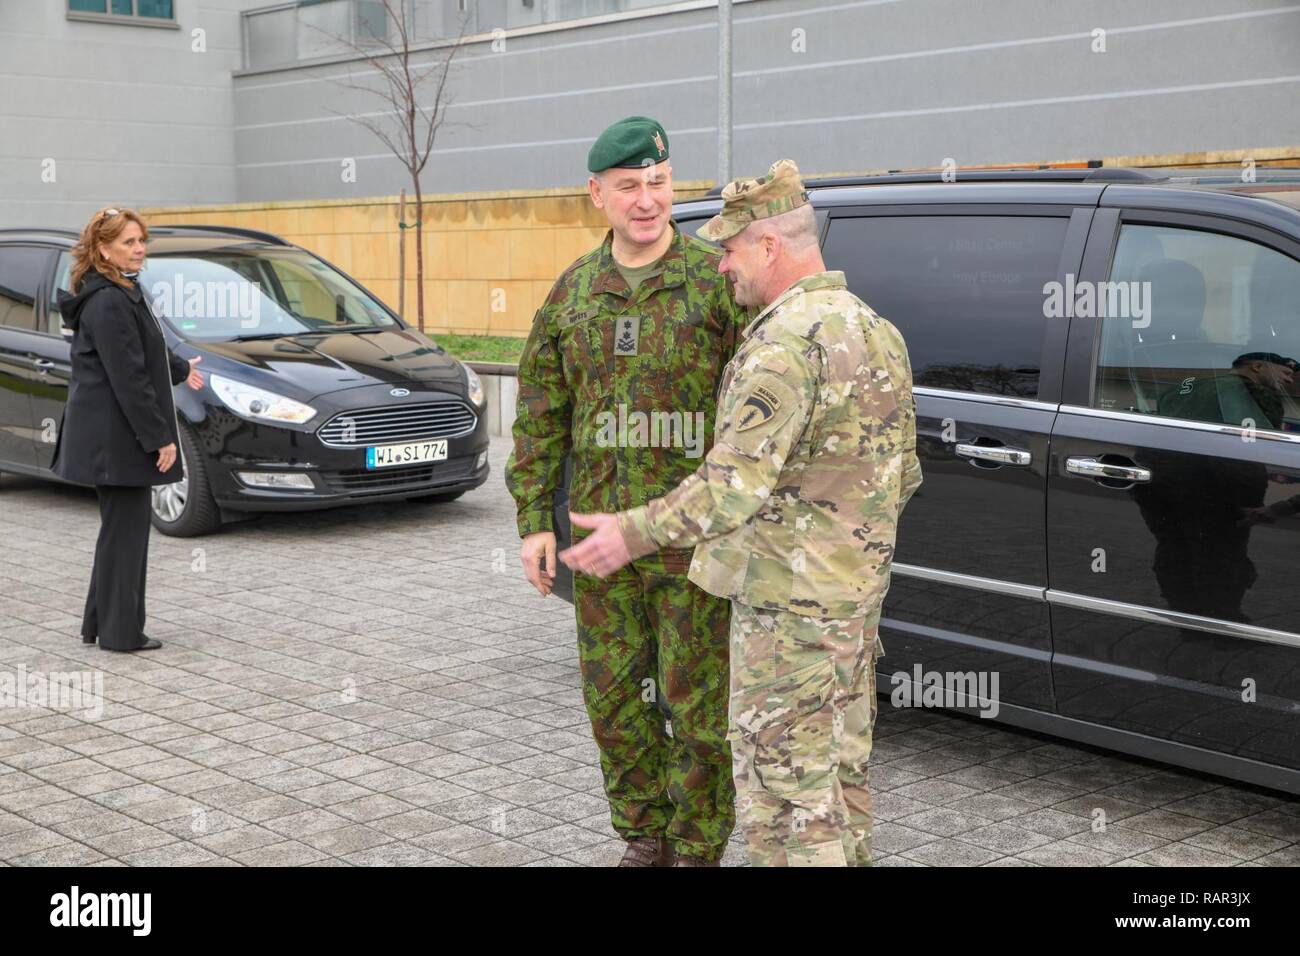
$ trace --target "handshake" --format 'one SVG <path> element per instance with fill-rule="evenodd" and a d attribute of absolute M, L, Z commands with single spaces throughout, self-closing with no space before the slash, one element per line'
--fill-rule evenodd
<path fill-rule="evenodd" d="M 570 513 L 570 520 L 574 527 L 587 529 L 594 532 L 575 545 L 557 554 L 557 538 L 553 531 L 538 532 L 527 535 L 522 539 L 520 557 L 527 580 L 544 598 L 553 591 L 558 558 L 571 570 L 603 578 L 629 563 L 632 559 L 614 514 L 595 514 L 589 515 Z"/>

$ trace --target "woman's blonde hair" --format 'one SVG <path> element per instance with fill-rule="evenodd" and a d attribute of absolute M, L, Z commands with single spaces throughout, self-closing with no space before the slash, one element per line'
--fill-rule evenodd
<path fill-rule="evenodd" d="M 78 291 L 87 272 L 93 268 L 112 281 L 124 287 L 129 287 L 130 283 L 124 277 L 120 269 L 100 251 L 100 245 L 113 242 L 132 221 L 139 226 L 144 240 L 148 240 L 148 229 L 142 217 L 131 208 L 105 207 L 95 213 L 84 228 L 78 241 L 71 251 L 72 265 L 70 276 L 70 287 L 74 293 Z"/>

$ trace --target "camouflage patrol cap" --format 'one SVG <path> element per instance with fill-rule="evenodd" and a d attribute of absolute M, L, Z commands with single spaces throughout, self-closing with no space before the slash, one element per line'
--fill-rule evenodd
<path fill-rule="evenodd" d="M 637 168 L 658 163 L 669 158 L 668 139 L 662 125 L 652 118 L 641 116 L 629 116 L 611 125 L 597 139 L 589 151 L 588 162 L 589 171 L 596 173 L 612 168 Z"/>
<path fill-rule="evenodd" d="M 752 222 L 791 211 L 804 205 L 809 201 L 796 164 L 791 160 L 778 160 L 770 168 L 766 175 L 758 178 L 732 181 L 722 191 L 724 207 L 721 213 L 715 216 L 696 232 L 699 237 L 712 241 L 721 241 L 739 234 Z"/>

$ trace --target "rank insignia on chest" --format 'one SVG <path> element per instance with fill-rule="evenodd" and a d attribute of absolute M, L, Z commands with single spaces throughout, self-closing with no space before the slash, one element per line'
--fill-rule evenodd
<path fill-rule="evenodd" d="M 614 353 L 618 356 L 634 356 L 638 354 L 638 345 L 640 321 L 640 316 L 623 316 L 618 318 L 616 323 Z"/>
<path fill-rule="evenodd" d="M 741 405 L 737 419 L 736 431 L 743 431 L 763 424 L 772 419 L 781 405 L 780 399 L 772 391 L 760 385 L 756 385 Z"/>

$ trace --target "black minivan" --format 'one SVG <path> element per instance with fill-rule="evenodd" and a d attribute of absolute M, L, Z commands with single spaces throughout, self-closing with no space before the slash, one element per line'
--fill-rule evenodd
<path fill-rule="evenodd" d="M 184 481 L 153 489 L 153 524 L 164 534 L 188 536 L 214 531 L 223 521 L 253 512 L 310 509 L 399 498 L 451 500 L 487 480 L 488 439 L 485 394 L 476 373 L 406 323 L 357 283 L 319 257 L 270 234 L 228 227 L 167 226 L 151 228 L 146 266 L 139 279 L 170 347 L 184 359 L 200 356 L 207 381 L 200 392 L 178 385 L 175 393 Z M 49 470 L 68 390 L 70 351 L 55 292 L 67 288 L 74 233 L 58 230 L 0 230 L 0 471 L 56 479 Z"/>
<path fill-rule="evenodd" d="M 850 289 L 904 333 L 913 368 L 924 484 L 904 512 L 882 624 L 878 687 L 887 694 L 900 687 L 917 699 L 937 674 L 996 676 L 997 719 L 1054 735 L 1300 794 L 1300 587 L 1290 571 L 1300 560 L 1300 171 L 1242 168 L 1188 172 L 1098 168 L 975 172 L 899 174 L 808 182 L 828 268 L 845 271 Z M 675 220 L 690 232 L 721 207 L 717 197 L 676 204 Z M 563 502 L 556 519 L 567 529 Z"/>

